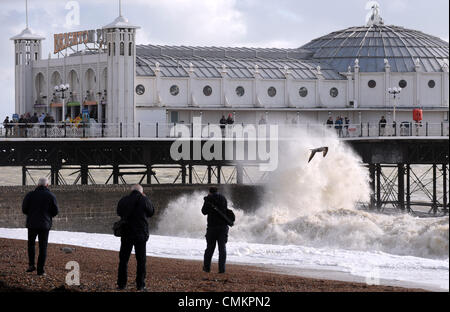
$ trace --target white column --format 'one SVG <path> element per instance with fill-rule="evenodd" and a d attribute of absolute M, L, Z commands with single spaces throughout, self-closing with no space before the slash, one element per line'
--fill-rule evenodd
<path fill-rule="evenodd" d="M 384 105 L 385 107 L 389 107 L 391 106 L 390 102 L 391 100 L 391 96 L 388 92 L 388 90 L 391 86 L 391 68 L 387 59 L 384 60 L 385 65 L 384 70 L 385 68 L 384 83 L 384 93 L 385 91 L 384 98 Z"/>
<path fill-rule="evenodd" d="M 415 91 L 413 97 L 414 97 L 413 101 L 413 105 L 415 106 L 419 106 L 421 105 L 420 100 L 420 91 L 421 67 L 419 59 L 417 59 L 415 63 L 415 79 L 414 83 Z"/>
<path fill-rule="evenodd" d="M 222 65 L 221 76 L 222 76 L 221 83 L 221 87 L 220 104 L 221 106 L 225 106 L 226 102 L 225 98 L 226 96 L 226 88 L 227 72 L 226 65 L 224 64 Z"/>
<path fill-rule="evenodd" d="M 441 106 L 449 108 L 449 67 L 447 63 L 443 63 L 445 64 L 442 67 L 442 95 Z"/>
<path fill-rule="evenodd" d="M 354 79 L 355 103 L 355 107 L 359 107 L 361 106 L 360 101 L 361 103 L 361 97 L 360 86 L 361 84 L 360 79 L 361 79 L 360 72 L 359 60 L 357 59 L 355 60 L 354 73 Z"/>
<path fill-rule="evenodd" d="M 316 95 L 316 106 L 322 106 L 321 94 L 322 90 L 322 82 L 324 78 L 321 72 L 321 69 L 318 65 L 316 69 L 317 71 L 316 77 L 317 77 L 316 83 L 316 87 L 315 91 Z M 318 120 L 318 117 L 317 118 Z"/>
<path fill-rule="evenodd" d="M 351 100 L 352 101 L 354 102 L 353 89 L 353 76 L 350 65 L 348 68 L 348 72 L 346 73 L 347 81 L 347 91 L 346 98 L 347 104 L 345 105 L 349 105 Z"/>

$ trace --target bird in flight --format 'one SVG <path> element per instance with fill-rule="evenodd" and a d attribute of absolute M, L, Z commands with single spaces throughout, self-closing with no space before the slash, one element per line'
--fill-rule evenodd
<path fill-rule="evenodd" d="M 322 148 L 312 149 L 311 150 L 311 154 L 309 158 L 308 163 L 311 162 L 311 161 L 314 157 L 317 152 L 323 152 L 323 157 L 326 157 L 329 148 L 327 147 L 320 147 Z"/>

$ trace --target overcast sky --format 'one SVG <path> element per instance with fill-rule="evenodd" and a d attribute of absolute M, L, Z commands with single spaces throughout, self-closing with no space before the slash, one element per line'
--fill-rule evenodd
<path fill-rule="evenodd" d="M 349 27 L 363 25 L 369 12 L 366 8 L 367 0 L 177 0 L 122 0 L 123 15 L 132 23 L 141 27 L 138 31 L 137 44 L 196 45 L 194 46 L 235 46 L 296 48 L 320 36 Z M 29 24 L 32 31 L 47 38 L 43 44 L 43 55 L 45 59 L 53 49 L 53 34 L 71 31 L 95 29 L 110 23 L 118 16 L 118 0 L 78 0 L 80 11 L 79 25 L 68 25 L 65 19 L 71 11 L 66 9 L 66 4 L 74 1 L 56 0 L 29 0 Z M 422 31 L 449 41 L 449 0 L 378 0 L 381 7 L 381 14 L 386 24 L 401 26 Z M 9 38 L 20 33 L 25 27 L 25 0 L 0 0 L 0 89 L 1 98 L 0 107 L 0 117 L 3 121 L 5 114 L 11 115 L 14 110 L 14 47 Z"/>

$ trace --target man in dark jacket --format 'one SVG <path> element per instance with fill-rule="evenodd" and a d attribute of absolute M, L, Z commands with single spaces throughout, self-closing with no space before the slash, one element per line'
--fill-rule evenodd
<path fill-rule="evenodd" d="M 37 275 L 45 275 L 44 269 L 47 253 L 48 238 L 52 223 L 52 218 L 58 214 L 58 208 L 55 195 L 48 190 L 48 180 L 45 178 L 40 178 L 36 189 L 26 195 L 23 201 L 22 208 L 23 213 L 27 216 L 26 221 L 26 225 L 28 229 L 28 245 L 29 267 L 26 272 L 32 272 L 36 270 L 35 263 L 35 243 L 36 237 L 38 237 L 39 243 L 39 253 L 37 265 Z"/>
<path fill-rule="evenodd" d="M 387 121 L 384 116 L 382 116 L 379 122 L 379 136 L 384 136 L 385 134 L 385 130 L 387 122 Z"/>
<path fill-rule="evenodd" d="M 143 192 L 142 186 L 138 185 L 133 185 L 131 193 L 120 200 L 117 207 L 117 214 L 124 220 L 126 220 L 126 226 L 121 238 L 121 246 L 119 254 L 119 264 L 117 285 L 120 290 L 125 289 L 127 282 L 127 274 L 128 262 L 134 245 L 137 264 L 136 283 L 138 290 L 145 290 L 146 264 L 146 243 L 149 237 L 148 223 L 147 219 L 153 216 L 155 210 L 150 200 Z"/>
<path fill-rule="evenodd" d="M 218 193 L 218 189 L 215 187 L 211 187 L 208 196 L 204 198 L 204 203 L 202 209 L 203 215 L 207 215 L 207 231 L 206 235 L 207 247 L 204 254 L 204 260 L 203 271 L 210 272 L 212 257 L 214 253 L 216 242 L 218 243 L 219 255 L 219 273 L 225 273 L 226 255 L 226 245 L 228 237 L 229 226 L 222 216 L 214 210 L 213 206 L 226 214 L 227 208 L 227 201 L 225 197 Z"/>
<path fill-rule="evenodd" d="M 227 122 L 227 120 L 223 114 L 222 116 L 219 123 L 220 123 L 221 133 L 222 133 L 222 137 L 225 137 L 225 129 Z"/>

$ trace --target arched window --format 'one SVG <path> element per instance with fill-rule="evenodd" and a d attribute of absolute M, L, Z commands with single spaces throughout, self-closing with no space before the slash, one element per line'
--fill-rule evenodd
<path fill-rule="evenodd" d="M 108 56 L 111 56 L 111 43 L 108 43 Z"/>
<path fill-rule="evenodd" d="M 128 53 L 129 56 L 132 56 L 132 49 L 133 47 L 132 42 L 129 42 Z"/>
<path fill-rule="evenodd" d="M 120 55 L 123 56 L 124 56 L 124 42 L 121 42 L 120 45 Z"/>

